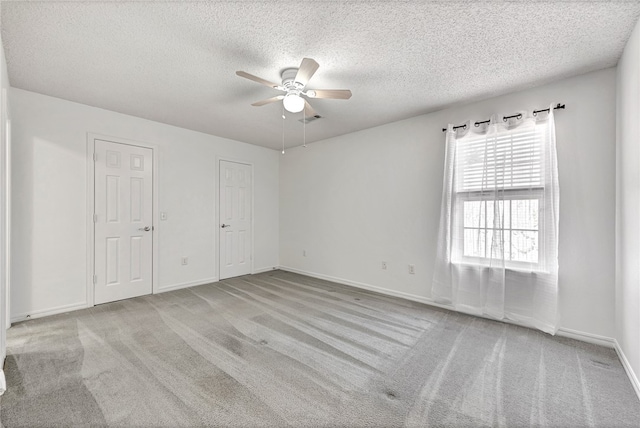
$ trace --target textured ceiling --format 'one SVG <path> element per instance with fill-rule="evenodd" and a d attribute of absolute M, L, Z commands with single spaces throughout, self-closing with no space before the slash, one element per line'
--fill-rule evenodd
<path fill-rule="evenodd" d="M 208 2 L 2 1 L 1 24 L 11 86 L 262 146 L 278 148 L 282 143 L 281 103 L 253 108 L 250 103 L 277 95 L 277 91 L 234 75 L 239 69 L 278 83 L 281 69 L 298 66 L 303 57 L 313 58 L 321 65 L 307 88 L 352 89 L 351 100 L 310 100 L 322 119 L 306 125 L 306 142 L 310 142 L 433 111 L 457 103 L 484 98 L 615 65 L 640 13 L 640 2 L 583 1 L 577 2 L 382 1 L 331 2 L 329 1 Z M 301 113 L 284 120 L 286 146 L 302 144 Z"/>

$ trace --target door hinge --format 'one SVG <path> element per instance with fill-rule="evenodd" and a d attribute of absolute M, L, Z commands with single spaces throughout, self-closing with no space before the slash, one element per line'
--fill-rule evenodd
<path fill-rule="evenodd" d="M 93 157 L 93 161 L 96 162 L 97 162 L 97 153 L 94 152 Z"/>
<path fill-rule="evenodd" d="M 96 284 L 97 282 L 97 275 L 94 275 L 93 278 L 93 283 Z"/>
<path fill-rule="evenodd" d="M 98 222 L 98 216 L 99 215 L 95 214 L 93 216 L 93 222 L 96 223 Z"/>

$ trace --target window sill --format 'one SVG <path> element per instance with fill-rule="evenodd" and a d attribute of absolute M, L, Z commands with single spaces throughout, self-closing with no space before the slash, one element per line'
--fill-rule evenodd
<path fill-rule="evenodd" d="M 529 274 L 549 274 L 550 272 L 540 269 L 528 269 L 524 267 L 514 266 L 505 266 L 505 271 L 509 271 L 518 273 Z M 501 269 L 501 267 L 495 266 L 490 266 L 486 264 L 463 261 L 464 262 L 451 262 L 451 264 L 462 267 L 484 268 L 487 269 Z"/>

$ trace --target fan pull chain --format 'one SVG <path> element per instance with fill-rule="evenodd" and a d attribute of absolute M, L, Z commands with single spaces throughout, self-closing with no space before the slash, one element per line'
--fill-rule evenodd
<path fill-rule="evenodd" d="M 306 105 L 305 108 L 303 110 L 303 146 L 304 148 L 308 147 L 306 145 Z"/>

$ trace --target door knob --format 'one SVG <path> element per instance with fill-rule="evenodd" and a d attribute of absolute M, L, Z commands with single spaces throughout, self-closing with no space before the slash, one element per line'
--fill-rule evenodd
<path fill-rule="evenodd" d="M 226 224 L 222 224 L 221 227 L 222 228 L 230 227 L 232 225 Z"/>
<path fill-rule="evenodd" d="M 149 231 L 152 229 L 148 226 L 147 226 L 143 228 L 140 228 L 137 230 L 142 231 Z"/>

